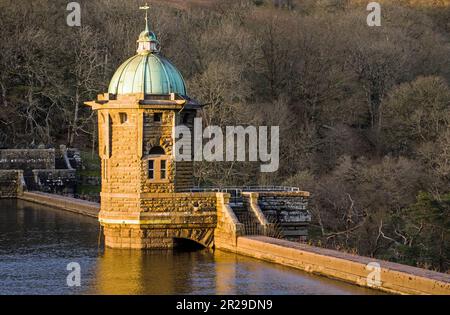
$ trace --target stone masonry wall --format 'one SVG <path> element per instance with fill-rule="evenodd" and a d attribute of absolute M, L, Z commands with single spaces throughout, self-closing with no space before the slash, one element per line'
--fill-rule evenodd
<path fill-rule="evenodd" d="M 188 238 L 206 246 L 212 246 L 213 238 L 217 220 L 216 205 L 217 201 L 215 193 L 176 193 L 176 187 L 185 188 L 192 179 L 191 169 L 192 164 L 183 163 L 177 166 L 173 159 L 174 133 L 174 124 L 181 120 L 181 104 L 175 102 L 169 106 L 155 102 L 155 104 L 139 104 L 144 95 L 127 95 L 97 106 L 99 127 L 99 154 L 102 161 L 102 183 L 100 221 L 104 229 L 105 241 L 106 246 L 125 248 L 171 248 L 174 244 L 173 238 Z M 167 161 L 166 168 L 166 176 L 149 179 L 148 163 L 150 159 Z M 150 152 L 155 146 L 165 149 L 163 154 Z M 155 163 L 155 174 L 159 175 L 160 163 Z"/>
<path fill-rule="evenodd" d="M 0 198 L 15 198 L 22 193 L 23 189 L 22 181 L 23 179 L 23 171 L 19 170 L 0 170 Z"/>
<path fill-rule="evenodd" d="M 175 244 L 174 239 L 182 238 L 189 239 L 208 247 L 212 246 L 214 239 L 214 230 L 217 224 L 216 205 L 217 201 L 215 193 L 145 193 L 132 195 L 120 194 L 108 194 L 102 193 L 102 211 L 100 215 L 100 221 L 104 227 L 105 243 L 108 247 L 121 248 L 172 248 Z"/>
<path fill-rule="evenodd" d="M 215 193 L 160 193 L 147 196 L 145 194 L 141 201 L 141 208 L 143 212 L 189 212 L 194 213 L 199 212 L 212 211 L 216 211 L 216 198 Z"/>
<path fill-rule="evenodd" d="M 263 192 L 258 194 L 258 205 L 270 223 L 276 223 L 280 225 L 284 236 L 289 239 L 303 238 L 307 236 L 307 226 L 311 219 L 311 215 L 307 209 L 309 193 L 305 192 Z"/>
<path fill-rule="evenodd" d="M 238 238 L 244 234 L 244 225 L 240 223 L 234 213 L 229 204 L 230 195 L 226 193 L 217 193 L 217 226 L 215 230 L 214 237 L 214 244 L 216 249 L 230 250 L 234 249 L 237 243 Z"/>
<path fill-rule="evenodd" d="M 105 243 L 108 247 L 116 248 L 149 249 L 170 249 L 176 246 L 176 239 L 191 239 L 198 240 L 198 242 L 206 247 L 210 247 L 211 246 L 214 234 L 214 228 L 209 227 L 199 228 L 179 228 L 169 229 L 165 228 L 155 229 L 148 229 L 144 226 L 132 225 L 114 225 L 110 224 L 104 227 Z"/>
<path fill-rule="evenodd" d="M 33 170 L 34 181 L 36 184 L 39 191 L 51 193 L 60 193 L 69 194 L 74 193 L 77 182 L 75 169 L 51 169 L 49 170 Z"/>
<path fill-rule="evenodd" d="M 100 156 L 102 159 L 102 192 L 129 193 L 137 193 L 139 188 L 139 171 L 141 162 L 138 153 L 138 122 L 140 115 L 137 110 L 129 109 L 120 110 L 100 111 L 99 116 L 99 138 L 101 151 Z M 120 114 L 127 114 L 127 119 L 126 123 L 121 121 Z"/>
<path fill-rule="evenodd" d="M 185 193 L 175 194 L 143 194 L 138 198 L 107 198 L 106 204 L 101 206 L 113 210 L 103 212 L 99 215 L 104 228 L 105 242 L 106 246 L 116 248 L 128 248 L 143 249 L 147 248 L 160 249 L 174 248 L 176 239 L 189 239 L 208 247 L 213 246 L 214 236 L 214 230 L 217 224 L 216 203 L 215 194 L 189 194 Z M 118 220 L 121 224 L 106 223 L 114 219 Z M 136 207 L 139 211 L 135 211 Z"/>
<path fill-rule="evenodd" d="M 28 171 L 35 169 L 55 169 L 55 149 L 3 149 L 0 152 L 0 169 L 6 169 L 11 170 L 18 169 Z"/>
<path fill-rule="evenodd" d="M 141 170 L 141 192 L 175 192 L 175 173 L 174 162 L 171 160 L 168 161 L 167 170 L 167 180 L 160 182 L 151 181 L 148 177 L 148 158 L 150 150 L 154 147 L 162 147 L 165 151 L 165 155 L 172 156 L 172 150 L 174 145 L 173 136 L 173 131 L 175 112 L 166 110 L 152 110 L 146 109 L 143 118 L 143 158 Z M 154 121 L 154 114 L 162 114 L 161 121 Z"/>
<path fill-rule="evenodd" d="M 197 115 L 195 111 L 187 110 L 176 114 L 177 126 L 182 125 L 190 130 L 190 134 L 183 134 L 183 138 L 176 140 L 183 147 L 183 151 L 181 153 L 185 156 L 190 156 L 192 160 L 186 161 L 177 161 L 175 168 L 175 183 L 177 191 L 181 191 L 191 189 L 194 185 L 194 163 L 192 162 L 194 157 L 194 145 L 193 141 L 194 131 L 194 119 Z"/>
<path fill-rule="evenodd" d="M 0 169 L 15 170 L 22 170 L 27 190 L 39 191 L 57 193 L 74 193 L 76 186 L 76 174 L 74 169 L 68 169 L 64 159 L 62 150 L 55 151 L 55 149 L 7 149 L 5 150 L 0 150 Z M 57 167 L 60 169 L 55 169 Z"/>

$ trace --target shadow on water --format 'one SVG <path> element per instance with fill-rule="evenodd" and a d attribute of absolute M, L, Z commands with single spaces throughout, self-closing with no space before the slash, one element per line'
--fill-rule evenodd
<path fill-rule="evenodd" d="M 185 240 L 177 240 L 179 247 L 174 250 L 121 250 L 98 247 L 99 225 L 95 219 L 85 217 L 26 202 L 11 200 L 0 200 L 0 294 L 377 294 L 377 292 L 361 288 L 340 282 L 318 277 L 293 269 L 229 253 L 207 249 L 199 249 L 198 244 Z M 66 268 L 70 262 L 78 262 L 81 267 L 81 287 L 69 288 L 65 282 L 69 272 Z"/>
<path fill-rule="evenodd" d="M 205 248 L 204 246 L 194 241 L 188 239 L 182 238 L 175 238 L 174 241 L 175 249 L 178 251 L 183 252 L 190 252 L 200 250 Z"/>

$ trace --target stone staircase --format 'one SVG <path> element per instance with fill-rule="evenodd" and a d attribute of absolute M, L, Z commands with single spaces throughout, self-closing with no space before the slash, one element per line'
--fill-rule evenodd
<path fill-rule="evenodd" d="M 252 212 L 248 210 L 243 201 L 242 196 L 237 202 L 229 203 L 233 211 L 240 223 L 244 224 L 244 235 L 264 235 L 264 232 L 256 217 Z M 232 200 L 236 201 L 237 199 Z"/>
<path fill-rule="evenodd" d="M 296 187 L 272 186 L 263 187 L 257 186 L 246 186 L 242 187 L 195 187 L 184 192 L 217 192 L 229 194 L 229 208 L 234 214 L 236 218 L 243 227 L 243 234 L 249 236 L 268 236 L 273 238 L 288 239 L 295 241 L 303 241 L 307 239 L 308 225 L 311 220 L 311 216 L 307 208 L 309 193 L 302 191 Z"/>

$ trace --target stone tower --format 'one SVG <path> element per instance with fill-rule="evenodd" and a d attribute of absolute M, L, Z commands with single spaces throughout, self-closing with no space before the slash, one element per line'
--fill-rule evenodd
<path fill-rule="evenodd" d="M 149 30 L 148 22 L 146 17 L 146 29 L 139 35 L 137 54 L 126 61 L 118 68 L 111 80 L 108 93 L 98 95 L 97 100 L 85 103 L 98 113 L 99 148 L 102 170 L 101 210 L 99 219 L 104 229 L 106 245 L 110 247 L 131 248 L 169 248 L 173 246 L 175 238 L 186 238 L 193 239 L 207 246 L 211 243 L 215 219 L 216 198 L 214 194 L 189 194 L 180 192 L 193 187 L 193 161 L 175 162 L 174 142 L 175 138 L 175 126 L 182 125 L 192 129 L 195 116 L 200 106 L 187 96 L 185 83 L 179 71 L 165 58 L 160 54 L 160 44 L 155 34 Z"/>
<path fill-rule="evenodd" d="M 190 135 L 194 134 L 194 120 L 200 108 L 199 104 L 187 96 L 185 83 L 179 71 L 160 52 L 160 44 L 155 34 L 149 30 L 148 21 L 146 17 L 146 28 L 138 37 L 137 54 L 124 62 L 116 71 L 110 83 L 108 93 L 98 95 L 97 100 L 85 103 L 98 113 L 99 154 L 101 159 L 102 175 L 101 208 L 99 220 L 104 232 L 106 246 L 115 248 L 158 249 L 172 248 L 181 239 L 189 239 L 205 246 L 233 250 L 239 237 L 248 229 L 239 219 L 239 213 L 253 217 L 257 228 L 253 230 L 269 234 L 275 226 L 266 219 L 265 214 L 282 218 L 289 236 L 299 236 L 298 226 L 309 220 L 306 205 L 307 192 L 296 190 L 254 188 L 238 189 L 242 194 L 233 197 L 242 199 L 240 203 L 235 199 L 231 205 L 228 190 L 214 189 L 193 189 L 193 143 Z M 182 139 L 176 139 L 178 127 L 181 131 Z"/>

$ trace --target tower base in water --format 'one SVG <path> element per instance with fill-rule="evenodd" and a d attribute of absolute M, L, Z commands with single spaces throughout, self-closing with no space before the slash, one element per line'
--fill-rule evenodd
<path fill-rule="evenodd" d="M 103 224 L 104 233 L 106 246 L 112 248 L 146 249 L 171 249 L 175 247 L 178 239 L 184 239 L 193 241 L 205 247 L 212 247 L 214 238 L 214 227 L 191 229 L 187 228 L 183 229 L 167 228 L 151 228 L 147 225 L 135 225 Z"/>
<path fill-rule="evenodd" d="M 124 196 L 103 196 L 99 219 L 104 232 L 106 246 L 113 248 L 158 249 L 168 249 L 174 247 L 177 239 L 187 239 L 208 247 L 212 247 L 214 240 L 214 232 L 217 225 L 217 198 L 216 193 L 175 193 L 171 194 L 148 194 L 144 197 L 138 198 L 136 203 L 129 200 L 128 204 L 123 200 Z M 123 207 L 110 207 L 120 203 Z M 134 211 L 130 211 L 134 205 Z"/>

